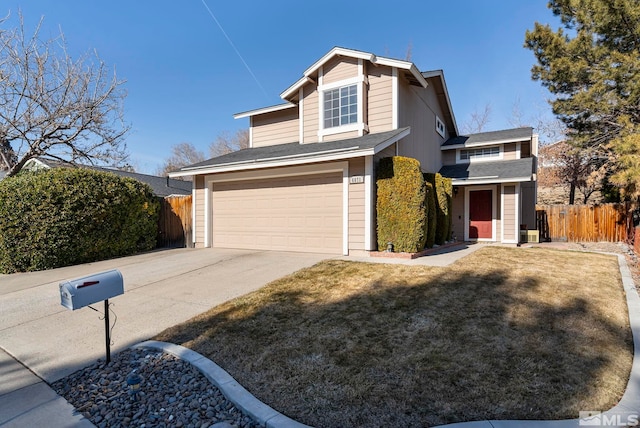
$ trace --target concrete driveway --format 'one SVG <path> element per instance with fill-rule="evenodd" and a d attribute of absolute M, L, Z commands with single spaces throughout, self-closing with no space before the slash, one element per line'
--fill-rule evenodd
<path fill-rule="evenodd" d="M 326 259 L 328 255 L 217 249 L 175 249 L 149 253 L 141 255 L 40 272 L 0 275 L 0 347 L 6 351 L 47 382 L 53 382 L 105 356 L 105 338 L 104 323 L 100 314 L 87 307 L 72 312 L 60 305 L 59 282 L 115 268 L 123 274 L 125 293 L 109 300 L 112 305 L 111 324 L 117 319 L 112 334 L 112 354 L 153 336 L 166 328 L 182 322 L 220 303 L 255 290 L 273 280 Z M 104 306 L 101 302 L 91 306 L 103 312 Z"/>

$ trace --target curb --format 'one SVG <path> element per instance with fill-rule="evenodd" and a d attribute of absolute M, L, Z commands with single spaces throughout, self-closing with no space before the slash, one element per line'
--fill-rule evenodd
<path fill-rule="evenodd" d="M 634 352 L 631 371 L 625 392 L 616 406 L 590 419 L 546 420 L 489 420 L 457 423 L 441 425 L 437 427 L 458 428 L 533 428 L 537 427 L 546 428 L 569 428 L 585 426 L 628 426 L 626 423 L 629 418 L 638 418 L 640 410 L 640 298 L 624 255 L 604 253 L 617 256 L 624 291 L 625 291 L 628 308 L 629 321 L 634 344 Z M 638 425 L 638 419 L 634 422 Z"/>
<path fill-rule="evenodd" d="M 218 387 L 224 396 L 241 410 L 252 417 L 261 425 L 267 428 L 311 428 L 284 415 L 263 403 L 250 393 L 222 368 L 202 355 L 190 349 L 171 343 L 149 340 L 132 346 L 132 348 L 151 348 L 161 350 L 190 363 L 195 367 L 213 384 Z"/>

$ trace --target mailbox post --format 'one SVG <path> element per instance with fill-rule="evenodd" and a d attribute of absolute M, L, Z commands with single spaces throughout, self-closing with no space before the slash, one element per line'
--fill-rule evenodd
<path fill-rule="evenodd" d="M 124 293 L 123 279 L 122 274 L 116 269 L 80 278 L 62 282 L 59 285 L 61 301 L 61 305 L 72 310 L 76 310 L 94 303 L 104 300 L 106 356 L 106 362 L 110 363 L 110 341 L 109 304 L 108 299 Z"/>

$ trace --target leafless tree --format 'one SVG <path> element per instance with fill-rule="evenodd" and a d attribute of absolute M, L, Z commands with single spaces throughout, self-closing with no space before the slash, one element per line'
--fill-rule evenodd
<path fill-rule="evenodd" d="M 124 137 L 130 127 L 123 121 L 124 82 L 108 69 L 95 52 L 73 59 L 67 50 L 64 35 L 61 31 L 58 36 L 48 39 L 41 38 L 42 18 L 31 35 L 27 35 L 22 14 L 18 13 L 19 23 L 17 28 L 0 31 L 0 164 L 9 176 L 17 174 L 29 159 L 45 155 L 50 158 L 76 163 L 105 163 L 116 165 L 125 163 L 127 158 Z"/>
<path fill-rule="evenodd" d="M 539 157 L 540 163 L 539 184 L 550 186 L 569 186 L 569 204 L 575 204 L 576 189 L 580 190 L 583 196 L 582 202 L 586 204 L 594 193 L 599 190 L 610 166 L 605 157 L 598 151 L 594 149 L 589 150 L 579 149 L 566 141 L 560 141 L 553 144 L 545 145 L 540 150 Z"/>
<path fill-rule="evenodd" d="M 241 129 L 230 135 L 228 132 L 221 132 L 209 146 L 210 154 L 213 157 L 219 156 L 239 150 L 249 148 L 249 129 Z"/>
<path fill-rule="evenodd" d="M 478 111 L 477 109 L 473 112 L 471 114 L 470 120 L 462 126 L 463 133 L 468 134 L 472 134 L 477 133 L 484 132 L 487 125 L 490 121 L 490 117 L 492 112 L 491 104 L 487 103 L 482 111 Z"/>
<path fill-rule="evenodd" d="M 204 161 L 205 157 L 204 153 L 196 148 L 193 144 L 187 142 L 183 142 L 176 145 L 172 146 L 171 151 L 172 153 L 170 157 L 166 159 L 162 166 L 157 170 L 157 175 L 162 176 L 166 176 L 169 172 L 178 170 L 182 167 Z"/>

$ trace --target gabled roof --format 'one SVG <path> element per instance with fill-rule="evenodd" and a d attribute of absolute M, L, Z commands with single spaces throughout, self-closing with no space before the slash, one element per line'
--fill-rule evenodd
<path fill-rule="evenodd" d="M 446 122 L 450 130 L 452 130 L 451 134 L 458 136 L 459 134 L 457 125 L 450 99 L 445 79 L 443 70 L 434 70 L 422 72 L 423 77 L 428 80 L 436 80 L 437 84 L 432 85 L 435 89 L 438 98 L 441 105 L 446 105 L 449 111 L 444 113 L 445 117 L 443 118 Z"/>
<path fill-rule="evenodd" d="M 532 139 L 533 133 L 533 128 L 529 127 L 521 127 L 512 129 L 479 133 L 465 136 L 463 135 L 451 138 L 442 144 L 441 149 L 445 150 L 478 146 L 514 142 L 523 141 Z"/>
<path fill-rule="evenodd" d="M 410 128 L 406 127 L 391 131 L 367 135 L 360 137 L 328 142 L 301 144 L 296 142 L 255 148 L 248 148 L 214 158 L 182 168 L 178 171 L 170 173 L 170 177 L 176 177 L 196 174 L 211 173 L 252 169 L 338 160 L 375 154 L 397 141 L 410 134 Z"/>
<path fill-rule="evenodd" d="M 439 171 L 442 176 L 452 179 L 453 185 L 477 184 L 483 184 L 505 182 L 516 182 L 531 181 L 533 177 L 534 158 L 531 157 L 514 160 L 507 160 L 479 162 L 475 162 L 443 166 Z"/>
<path fill-rule="evenodd" d="M 343 56 L 366 60 L 374 64 L 389 66 L 408 71 L 408 76 L 410 80 L 423 87 L 426 88 L 428 85 L 424 77 L 412 62 L 383 57 L 379 57 L 374 54 L 356 50 L 339 47 L 335 47 L 303 72 L 304 76 L 279 95 L 286 100 L 290 100 L 296 96 L 299 88 L 308 82 L 312 80 L 312 76 L 317 72 L 320 67 L 335 56 Z"/>
<path fill-rule="evenodd" d="M 78 164 L 42 157 L 30 159 L 29 163 L 33 165 L 32 169 L 47 168 L 59 168 L 63 167 L 72 168 L 86 168 L 115 174 L 122 177 L 127 177 L 135 179 L 149 185 L 156 196 L 163 197 L 174 195 L 190 195 L 192 190 L 192 183 L 188 181 L 172 179 L 168 177 L 162 177 L 125 171 L 116 169 L 96 166 Z"/>

